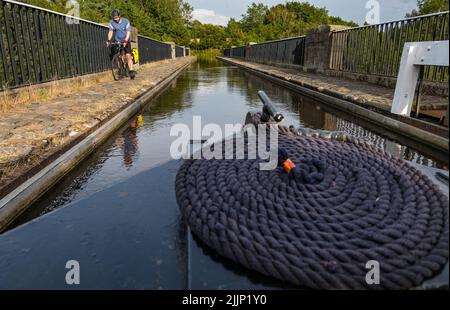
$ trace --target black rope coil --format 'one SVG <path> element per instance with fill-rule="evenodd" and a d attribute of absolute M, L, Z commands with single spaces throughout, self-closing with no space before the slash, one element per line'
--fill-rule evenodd
<path fill-rule="evenodd" d="M 430 179 L 405 162 L 365 142 L 341 133 L 301 130 L 279 126 L 279 142 L 280 156 L 289 157 L 296 166 L 293 174 L 285 172 L 281 166 L 271 171 L 261 171 L 259 167 L 260 159 L 247 160 L 191 159 L 185 161 L 178 172 L 176 179 L 176 196 L 183 215 L 193 233 L 209 246 L 224 256 L 250 269 L 304 287 L 319 289 L 405 289 L 415 287 L 441 270 L 449 258 L 449 220 L 448 199 Z M 380 285 L 368 285 L 366 262 L 378 260 L 380 269 Z"/>

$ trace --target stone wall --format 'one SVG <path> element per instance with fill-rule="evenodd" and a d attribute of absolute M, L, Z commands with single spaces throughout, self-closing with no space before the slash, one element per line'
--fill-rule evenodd
<path fill-rule="evenodd" d="M 332 31 L 340 30 L 350 28 L 345 26 L 331 25 L 323 25 L 318 28 L 312 29 L 308 31 L 306 36 L 305 55 L 304 70 L 311 72 L 318 72 L 323 73 L 329 68 L 329 64 L 331 47 L 331 35 Z"/>

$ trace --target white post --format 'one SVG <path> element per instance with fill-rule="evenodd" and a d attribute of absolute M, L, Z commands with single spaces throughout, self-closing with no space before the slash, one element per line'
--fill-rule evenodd
<path fill-rule="evenodd" d="M 176 59 L 176 44 L 173 42 L 165 42 L 166 44 L 170 44 L 171 48 L 171 59 Z"/>
<path fill-rule="evenodd" d="M 420 67 L 418 66 L 424 65 L 449 66 L 449 41 L 432 41 L 428 42 L 416 42 L 406 43 L 403 50 L 393 101 L 391 109 L 391 113 L 409 116 L 411 111 Z"/>

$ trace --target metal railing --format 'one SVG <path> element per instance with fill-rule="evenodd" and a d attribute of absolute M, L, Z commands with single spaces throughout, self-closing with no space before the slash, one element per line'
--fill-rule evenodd
<path fill-rule="evenodd" d="M 139 63 L 145 63 L 162 60 L 169 59 L 173 56 L 171 54 L 172 52 L 171 44 L 167 44 L 150 38 L 142 35 L 138 35 Z"/>
<path fill-rule="evenodd" d="M 364 74 L 379 75 L 392 77 L 396 77 L 399 69 L 404 43 L 411 42 L 449 40 L 449 34 L 448 30 L 449 20 L 449 11 L 426 15 L 380 24 L 359 27 L 332 32 L 332 44 L 330 56 L 330 69 Z M 448 81 L 448 67 L 428 66 L 423 70 L 423 79 L 433 81 Z"/>
<path fill-rule="evenodd" d="M 175 49 L 175 53 L 176 57 L 183 57 L 184 53 L 184 48 L 180 46 L 176 45 Z"/>
<path fill-rule="evenodd" d="M 110 69 L 109 49 L 105 48 L 105 40 L 108 28 L 100 24 L 30 5 L 10 0 L 1 0 L 0 7 L 0 90 L 76 76 L 104 71 Z M 140 53 L 140 62 L 145 62 L 171 58 L 171 45 L 142 36 L 138 36 L 138 42 Z"/>
<path fill-rule="evenodd" d="M 245 46 L 241 46 L 224 49 L 224 56 L 229 57 L 238 57 L 247 59 L 252 61 L 261 62 L 286 64 L 299 65 L 303 65 L 305 57 L 305 36 L 298 37 L 290 38 L 279 40 L 271 41 Z"/>
<path fill-rule="evenodd" d="M 239 47 L 234 47 L 231 49 L 232 57 L 236 57 L 245 58 L 245 46 L 237 46 Z"/>
<path fill-rule="evenodd" d="M 305 44 L 305 36 L 289 38 L 287 39 L 272 41 L 255 44 L 250 46 L 245 57 L 250 60 L 254 61 L 278 63 L 285 64 L 302 65 L 304 64 Z"/>

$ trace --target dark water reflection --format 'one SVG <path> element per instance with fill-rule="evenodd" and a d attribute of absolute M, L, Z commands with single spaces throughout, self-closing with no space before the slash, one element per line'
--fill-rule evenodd
<path fill-rule="evenodd" d="M 217 256 L 188 234 L 180 218 L 174 195 L 173 182 L 179 163 L 170 159 L 169 150 L 174 137 L 170 137 L 170 127 L 177 123 L 184 123 L 191 127 L 193 115 L 202 116 L 202 124 L 215 123 L 222 126 L 227 123 L 243 123 L 247 110 L 260 110 L 261 104 L 257 96 L 257 90 L 264 89 L 285 116 L 284 124 L 310 128 L 345 131 L 359 137 L 365 137 L 378 146 L 405 159 L 429 166 L 448 168 L 445 160 L 431 157 L 432 151 L 416 151 L 420 146 L 410 146 L 403 141 L 387 138 L 382 129 L 372 127 L 311 100 L 297 95 L 237 69 L 217 62 L 195 64 L 168 87 L 168 90 L 155 99 L 137 116 L 131 120 L 73 172 L 67 176 L 17 220 L 11 227 L 16 227 L 33 219 L 63 206 L 71 206 L 52 213 L 33 222 L 34 225 L 24 225 L 4 235 L 20 244 L 30 242 L 26 234 L 45 234 L 52 235 L 58 228 L 51 223 L 53 217 L 60 222 L 71 221 L 70 212 L 85 218 L 77 231 L 85 229 L 97 243 L 108 242 L 119 252 L 121 246 L 127 248 L 131 240 L 146 245 L 146 250 L 135 254 L 137 258 L 126 258 L 121 264 L 104 258 L 101 262 L 128 275 L 125 288 L 265 288 L 288 287 L 287 285 L 249 272 Z M 95 287 L 110 288 L 124 287 L 123 280 L 97 276 L 97 283 L 106 283 Z M 122 229 L 122 233 L 113 241 L 109 235 L 96 234 L 100 231 Z M 0 255 L 0 274 L 3 268 L 8 270 L 3 280 L 16 269 L 20 269 L 20 265 L 3 265 Z M 144 269 L 148 268 L 148 277 L 131 279 L 134 267 L 137 274 Z M 107 208 L 106 204 L 128 206 L 130 211 Z M 92 215 L 88 206 L 93 205 L 106 210 Z M 117 253 L 105 246 L 103 253 Z M 57 285 L 41 285 L 45 287 L 60 287 Z M 64 254 L 64 247 L 57 250 Z M 41 287 L 38 280 L 35 287 Z M 0 235 L 0 247 L 3 240 Z M 140 260 L 142 254 L 146 259 Z"/>

